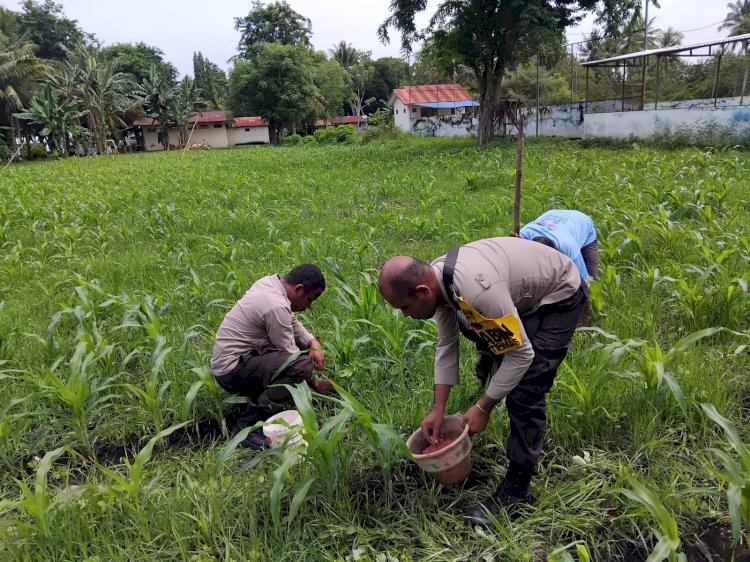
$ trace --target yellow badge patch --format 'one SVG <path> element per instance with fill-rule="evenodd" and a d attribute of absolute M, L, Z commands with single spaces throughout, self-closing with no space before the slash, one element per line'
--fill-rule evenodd
<path fill-rule="evenodd" d="M 488 345 L 489 351 L 495 355 L 500 355 L 518 348 L 522 346 L 522 341 L 519 321 L 514 315 L 510 314 L 498 319 L 492 319 L 486 318 L 461 297 L 457 297 L 457 301 L 472 331 Z"/>

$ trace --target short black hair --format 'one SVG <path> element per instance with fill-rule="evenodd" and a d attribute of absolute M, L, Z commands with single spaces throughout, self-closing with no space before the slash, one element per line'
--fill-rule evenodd
<path fill-rule="evenodd" d="M 551 239 L 544 236 L 539 236 L 532 238 L 532 241 L 537 242 L 552 248 L 557 250 L 557 248 L 555 244 Z"/>
<path fill-rule="evenodd" d="M 410 255 L 411 262 L 391 278 L 390 286 L 392 290 L 401 296 L 411 296 L 410 293 L 417 285 L 424 284 L 429 278 L 431 267 L 428 263 L 422 261 Z"/>
<path fill-rule="evenodd" d="M 284 280 L 293 287 L 300 284 L 304 287 L 306 294 L 318 289 L 322 292 L 326 289 L 326 283 L 322 272 L 315 264 L 302 264 L 295 267 L 285 275 Z"/>

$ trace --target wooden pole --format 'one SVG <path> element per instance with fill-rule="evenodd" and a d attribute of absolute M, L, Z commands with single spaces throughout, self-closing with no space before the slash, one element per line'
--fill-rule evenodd
<path fill-rule="evenodd" d="M 515 187 L 514 210 L 514 221 L 513 232 L 518 235 L 521 227 L 520 222 L 521 194 L 522 171 L 524 144 L 524 119 L 521 107 L 519 105 L 517 123 L 518 132 L 516 162 Z"/>

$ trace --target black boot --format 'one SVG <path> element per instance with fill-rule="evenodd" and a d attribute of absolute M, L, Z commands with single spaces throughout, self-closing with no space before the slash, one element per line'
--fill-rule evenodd
<path fill-rule="evenodd" d="M 471 526 L 489 527 L 502 509 L 512 518 L 518 516 L 520 506 L 531 504 L 533 500 L 529 490 L 533 469 L 511 461 L 505 476 L 495 492 L 486 500 L 468 509 L 464 517 L 467 524 Z"/>
<path fill-rule="evenodd" d="M 233 436 L 243 430 L 256 424 L 264 419 L 261 413 L 254 404 L 248 404 L 236 422 L 232 434 Z M 261 427 L 249 433 L 244 440 L 239 443 L 239 448 L 249 448 L 255 450 L 267 449 L 270 445 L 270 439 L 266 437 Z"/>

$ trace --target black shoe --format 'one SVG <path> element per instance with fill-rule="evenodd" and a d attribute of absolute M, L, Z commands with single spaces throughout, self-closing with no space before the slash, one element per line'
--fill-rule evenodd
<path fill-rule="evenodd" d="M 486 500 L 468 509 L 464 517 L 465 522 L 472 527 L 477 526 L 486 528 L 491 527 L 494 520 L 503 509 L 511 519 L 518 517 L 521 513 L 523 506 L 533 504 L 533 498 L 530 493 L 529 486 L 531 469 L 524 469 L 521 473 L 510 467 L 505 477 L 493 495 Z"/>
<path fill-rule="evenodd" d="M 245 439 L 238 444 L 239 448 L 248 448 L 254 450 L 262 450 L 270 447 L 270 438 L 266 437 L 261 429 L 259 429 L 249 433 Z"/>

